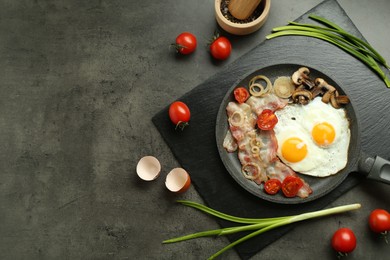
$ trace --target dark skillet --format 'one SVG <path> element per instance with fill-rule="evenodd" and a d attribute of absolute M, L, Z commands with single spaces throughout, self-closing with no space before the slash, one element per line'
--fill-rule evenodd
<path fill-rule="evenodd" d="M 238 81 L 229 89 L 222 102 L 219 109 L 216 122 L 216 138 L 218 150 L 222 161 L 230 174 L 242 187 L 257 197 L 273 202 L 287 204 L 296 204 L 311 201 L 320 198 L 338 187 L 351 172 L 361 172 L 367 174 L 368 178 L 384 182 L 390 184 L 390 162 L 379 157 L 373 158 L 367 156 L 361 151 L 359 123 L 352 102 L 345 106 L 350 123 L 351 137 L 348 154 L 348 162 L 345 168 L 336 174 L 328 177 L 322 178 L 307 176 L 298 174 L 309 184 L 313 191 L 309 197 L 303 199 L 298 197 L 292 198 L 287 198 L 282 195 L 281 192 L 275 195 L 269 195 L 264 192 L 262 187 L 244 177 L 241 171 L 241 166 L 236 153 L 228 153 L 223 146 L 223 141 L 228 130 L 228 124 L 226 111 L 226 107 L 229 102 L 234 100 L 233 93 L 234 88 L 238 86 L 247 86 L 250 79 L 257 75 L 262 75 L 266 76 L 273 82 L 278 76 L 290 76 L 299 68 L 304 66 L 293 64 L 280 64 L 263 68 L 253 72 Z M 347 94 L 342 89 L 332 78 L 313 68 L 309 67 L 310 71 L 310 77 L 313 79 L 318 78 L 322 78 L 332 85 L 338 90 L 340 94 Z"/>

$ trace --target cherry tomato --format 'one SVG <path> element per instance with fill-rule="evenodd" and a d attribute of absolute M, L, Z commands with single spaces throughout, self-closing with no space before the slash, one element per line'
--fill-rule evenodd
<path fill-rule="evenodd" d="M 353 231 L 348 228 L 340 228 L 334 233 L 332 238 L 331 240 L 331 244 L 334 250 L 340 253 L 342 253 L 346 254 L 352 252 L 356 247 L 356 237 Z"/>
<path fill-rule="evenodd" d="M 277 116 L 276 116 L 272 110 L 268 109 L 264 109 L 260 115 L 258 117 L 257 122 L 257 126 L 262 130 L 269 130 L 273 129 L 276 124 L 277 124 L 278 120 Z"/>
<path fill-rule="evenodd" d="M 180 34 L 179 34 L 176 39 L 176 43 L 174 44 L 173 44 L 178 52 L 185 55 L 189 54 L 195 51 L 197 45 L 197 41 L 195 36 L 192 34 L 188 32 L 184 32 Z"/>
<path fill-rule="evenodd" d="M 370 213 L 369 218 L 369 225 L 371 230 L 376 233 L 385 233 L 390 230 L 390 213 L 387 211 L 383 209 L 375 209 Z"/>
<path fill-rule="evenodd" d="M 237 87 L 234 91 L 234 96 L 237 102 L 241 104 L 242 103 L 243 103 L 248 99 L 250 95 L 247 89 L 243 87 Z"/>
<path fill-rule="evenodd" d="M 281 189 L 282 183 L 277 179 L 270 179 L 265 182 L 264 187 L 265 192 L 271 195 L 275 194 Z"/>
<path fill-rule="evenodd" d="M 286 197 L 295 197 L 297 194 L 299 190 L 303 185 L 303 182 L 299 177 L 295 176 L 288 176 L 283 180 L 281 188 L 283 193 Z"/>
<path fill-rule="evenodd" d="M 183 130 L 185 126 L 187 126 L 191 116 L 190 111 L 187 105 L 184 103 L 180 101 L 175 101 L 170 105 L 169 110 L 169 116 L 172 123 Z"/>
<path fill-rule="evenodd" d="M 210 51 L 213 58 L 220 60 L 224 60 L 228 58 L 230 56 L 232 48 L 230 41 L 225 37 L 223 36 L 217 36 L 210 46 Z"/>

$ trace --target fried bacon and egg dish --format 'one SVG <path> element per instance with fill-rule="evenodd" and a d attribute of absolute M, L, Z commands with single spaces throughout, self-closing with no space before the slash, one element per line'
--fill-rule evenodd
<path fill-rule="evenodd" d="M 335 174 L 346 166 L 350 139 L 349 122 L 343 105 L 349 103 L 348 97 L 339 94 L 337 90 L 322 78 L 310 79 L 308 68 L 302 67 L 290 76 L 280 76 L 272 83 L 266 76 L 260 75 L 253 78 L 248 85 L 248 89 L 240 86 L 234 89 L 235 101 L 229 102 L 226 108 L 229 126 L 223 145 L 228 152 L 237 152 L 239 160 L 242 166 L 242 173 L 248 179 L 262 186 L 267 194 L 275 194 L 281 189 L 285 196 L 307 198 L 313 191 L 301 175 L 324 177 Z M 266 82 L 266 87 L 261 83 Z"/>

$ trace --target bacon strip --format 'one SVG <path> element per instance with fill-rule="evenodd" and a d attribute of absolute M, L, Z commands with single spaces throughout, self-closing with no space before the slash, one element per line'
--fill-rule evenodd
<path fill-rule="evenodd" d="M 260 97 L 251 96 L 246 102 L 252 109 L 252 110 L 257 116 L 261 114 L 261 112 L 265 109 L 269 109 L 273 111 L 283 108 L 288 104 L 288 100 L 286 99 L 282 99 L 277 96 L 273 94 L 267 94 L 266 96 Z"/>
<path fill-rule="evenodd" d="M 260 156 L 256 153 L 252 152 L 253 146 L 258 143 L 256 139 L 256 132 L 254 127 L 256 122 L 256 119 L 253 114 L 250 106 L 247 103 L 239 104 L 230 101 L 226 109 L 228 114 L 229 124 L 231 134 L 236 141 L 238 149 L 238 157 L 243 168 L 243 173 L 245 173 L 247 178 L 254 180 L 255 182 L 259 184 L 262 182 L 267 180 L 267 174 L 266 176 L 265 166 Z M 238 120 L 242 122 L 238 126 L 237 124 Z M 238 119 L 240 119 L 239 114 L 242 118 L 242 121 Z"/>
<path fill-rule="evenodd" d="M 282 183 L 286 176 L 290 175 L 298 177 L 296 173 L 289 167 L 282 162 L 280 160 L 276 155 L 278 147 L 276 137 L 274 131 L 259 131 L 259 135 L 260 135 L 264 143 L 268 143 L 268 146 L 264 149 L 269 153 L 264 153 L 263 161 L 268 162 L 268 167 L 266 168 L 267 176 L 270 178 L 274 178 L 279 179 Z M 252 96 L 246 102 L 251 106 L 253 112 L 258 116 L 265 109 L 270 109 L 273 111 L 284 108 L 287 105 L 288 101 L 287 99 L 282 99 L 275 95 L 270 94 L 260 98 Z M 302 198 L 308 197 L 312 192 L 312 190 L 308 184 L 300 177 L 304 185 L 299 191 L 297 195 Z"/>
<path fill-rule="evenodd" d="M 287 105 L 288 100 L 280 98 L 273 94 L 269 94 L 262 97 L 250 97 L 246 103 L 238 104 L 230 101 L 226 109 L 229 120 L 229 126 L 231 135 L 237 143 L 238 151 L 238 157 L 242 165 L 249 165 L 247 171 L 251 174 L 250 178 L 258 184 L 260 184 L 270 178 L 274 178 L 278 179 L 282 182 L 289 175 L 297 176 L 297 174 L 289 167 L 279 160 L 276 154 L 278 146 L 275 134 L 273 130 L 267 131 L 255 130 L 256 118 L 265 109 L 270 109 L 273 111 L 280 109 Z M 298 196 L 302 198 L 308 197 L 312 192 L 310 186 L 302 179 L 304 186 L 298 191 Z M 237 113 L 244 116 L 243 122 L 238 126 L 232 123 L 233 118 Z M 225 138 L 224 145 L 228 143 L 228 134 Z M 233 147 L 226 145 L 225 148 L 229 151 L 228 147 Z M 259 165 L 255 168 L 253 165 Z M 256 149 L 252 147 L 257 147 Z"/>

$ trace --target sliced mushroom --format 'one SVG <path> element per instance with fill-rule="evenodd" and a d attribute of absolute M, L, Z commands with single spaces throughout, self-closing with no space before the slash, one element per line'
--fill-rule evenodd
<path fill-rule="evenodd" d="M 343 105 L 345 105 L 349 103 L 350 101 L 348 97 L 349 96 L 343 95 L 339 95 L 339 94 L 336 90 L 331 96 L 330 101 L 332 106 L 337 109 L 338 108 L 339 108 Z"/>
<path fill-rule="evenodd" d="M 308 104 L 313 98 L 312 94 L 309 90 L 301 89 L 302 90 L 297 90 L 292 94 L 292 98 L 294 103 L 298 103 L 304 105 Z"/>
<path fill-rule="evenodd" d="M 338 104 L 345 105 L 351 102 L 350 101 L 350 100 L 348 96 L 344 95 L 340 95 L 336 97 L 336 100 Z"/>
<path fill-rule="evenodd" d="M 310 71 L 309 69 L 305 67 L 302 67 L 295 71 L 292 76 L 292 80 L 296 86 L 298 86 L 304 84 L 308 86 L 310 90 L 311 89 L 315 86 L 313 85 L 315 85 L 309 77 Z"/>
<path fill-rule="evenodd" d="M 321 78 L 316 78 L 315 81 L 316 87 L 314 91 L 323 93 L 322 101 L 325 103 L 329 103 L 331 98 L 331 97 L 336 90 L 332 85 L 328 84 L 325 80 Z"/>
<path fill-rule="evenodd" d="M 336 96 L 338 96 L 338 92 L 336 90 L 335 92 L 331 94 L 330 98 L 330 102 L 333 107 L 337 109 L 338 108 L 340 108 L 340 104 L 337 103 Z"/>
<path fill-rule="evenodd" d="M 328 83 L 323 79 L 321 78 L 316 78 L 314 81 L 315 86 L 311 91 L 313 95 L 313 98 L 318 97 L 316 96 L 322 95 L 326 92 Z"/>
<path fill-rule="evenodd" d="M 300 85 L 304 82 L 303 81 L 309 77 L 310 70 L 309 69 L 305 67 L 302 67 L 293 73 L 292 78 L 293 81 L 295 85 Z"/>
<path fill-rule="evenodd" d="M 323 91 L 328 91 L 332 92 L 336 90 L 335 87 L 334 87 L 328 83 L 323 79 L 322 78 L 319 78 L 315 79 L 315 82 L 316 86 L 320 87 Z"/>
<path fill-rule="evenodd" d="M 323 95 L 325 91 L 320 87 L 316 85 L 311 91 L 312 95 L 313 95 L 313 99 L 318 96 Z"/>
<path fill-rule="evenodd" d="M 328 91 L 327 93 L 326 91 L 322 97 L 322 102 L 326 103 L 327 104 L 330 102 L 331 96 L 335 93 L 333 92 Z"/>

